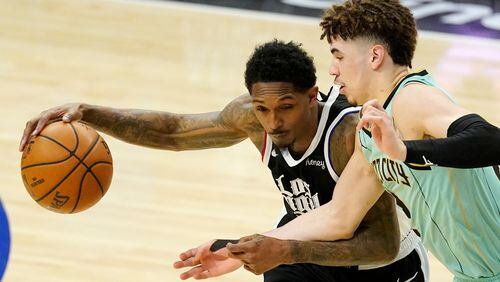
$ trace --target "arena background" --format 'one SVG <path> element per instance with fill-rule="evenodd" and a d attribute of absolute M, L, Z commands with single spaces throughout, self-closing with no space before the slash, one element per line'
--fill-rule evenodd
<path fill-rule="evenodd" d="M 328 46 L 319 40 L 318 18 L 322 10 L 335 1 L 293 0 L 243 1 L 191 1 L 205 4 L 170 1 L 94 0 L 0 0 L 0 97 L 2 118 L 0 122 L 0 200 L 0 278 L 5 271 L 2 281 L 177 281 L 180 272 L 171 266 L 180 252 L 214 238 L 235 238 L 271 229 L 280 214 L 281 198 L 267 170 L 260 162 L 257 150 L 247 140 L 231 148 L 192 152 L 168 152 L 135 147 L 105 136 L 113 154 L 115 166 L 114 180 L 108 194 L 92 209 L 77 215 L 58 215 L 43 209 L 33 201 L 23 187 L 19 171 L 20 153 L 16 150 L 26 121 L 45 109 L 68 102 L 81 102 L 125 108 L 143 108 L 185 113 L 219 110 L 237 95 L 245 93 L 243 74 L 245 62 L 256 45 L 276 38 L 301 42 L 306 50 L 315 57 L 320 88 L 327 89 L 331 82 L 328 72 L 329 58 Z M 500 125 L 500 43 L 499 1 L 414 1 L 404 1 L 415 13 L 421 31 L 414 64 L 416 70 L 426 68 L 462 105 L 480 114 L 496 125 Z M 451 274 L 431 256 L 431 282 L 451 281 Z M 261 277 L 240 270 L 212 281 L 262 281 Z"/>

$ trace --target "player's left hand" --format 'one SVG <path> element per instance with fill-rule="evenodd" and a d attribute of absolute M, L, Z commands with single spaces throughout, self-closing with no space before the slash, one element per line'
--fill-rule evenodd
<path fill-rule="evenodd" d="M 361 112 L 362 116 L 357 126 L 357 130 L 364 128 L 372 132 L 372 138 L 380 150 L 388 155 L 391 159 L 395 160 L 404 161 L 406 158 L 407 148 L 399 136 L 394 125 L 393 120 L 386 112 L 384 108 L 379 104 L 377 100 L 370 100 L 363 105 Z"/>
<path fill-rule="evenodd" d="M 181 280 L 185 280 L 191 278 L 197 280 L 220 276 L 236 270 L 242 265 L 241 261 L 228 257 L 228 250 L 224 248 L 214 252 L 209 249 L 216 240 L 212 240 L 196 248 L 194 248 L 180 254 L 180 261 L 174 262 L 174 268 L 178 269 L 183 268 L 190 267 L 190 269 L 180 275 Z"/>
<path fill-rule="evenodd" d="M 226 247 L 229 251 L 229 257 L 241 260 L 245 269 L 257 275 L 261 274 L 282 264 L 286 264 L 290 263 L 291 257 L 290 246 L 287 241 L 265 236 L 258 234 L 253 235 L 241 238 L 238 243 L 234 244 L 229 243 Z"/>

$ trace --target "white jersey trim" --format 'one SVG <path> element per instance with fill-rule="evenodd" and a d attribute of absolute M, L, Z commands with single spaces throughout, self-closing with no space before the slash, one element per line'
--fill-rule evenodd
<path fill-rule="evenodd" d="M 273 149 L 272 142 L 271 138 L 270 137 L 266 131 L 265 136 L 264 151 L 263 153 L 262 160 L 265 165 L 268 166 L 271 154 Z"/>
<path fill-rule="evenodd" d="M 299 164 L 306 159 L 309 155 L 313 153 L 319 143 L 327 121 L 329 115 L 330 109 L 332 105 L 337 98 L 339 94 L 339 86 L 335 86 L 331 88 L 331 89 L 327 100 L 322 110 L 320 121 L 315 135 L 311 143 L 306 151 L 303 155 L 299 160 L 295 160 L 291 155 L 287 148 L 279 148 L 288 166 L 293 167 Z"/>
<path fill-rule="evenodd" d="M 339 177 L 339 176 L 332 167 L 330 155 L 330 141 L 331 135 L 332 135 L 335 128 L 347 114 L 358 112 L 362 109 L 361 108 L 360 106 L 358 107 L 350 107 L 343 110 L 338 115 L 331 124 L 327 131 L 327 133 L 325 136 L 324 149 L 325 159 L 326 165 L 331 176 L 334 180 L 336 182 L 338 181 Z"/>

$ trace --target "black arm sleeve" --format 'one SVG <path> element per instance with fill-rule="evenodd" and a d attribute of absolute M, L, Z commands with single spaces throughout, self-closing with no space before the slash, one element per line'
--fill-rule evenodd
<path fill-rule="evenodd" d="M 500 129 L 485 120 L 476 114 L 468 114 L 454 121 L 449 127 L 447 133 L 448 138 L 408 141 L 404 141 L 407 148 L 407 156 L 405 162 L 416 164 L 426 164 L 431 163 L 442 166 L 460 168 L 471 168 L 491 166 L 500 164 Z"/>

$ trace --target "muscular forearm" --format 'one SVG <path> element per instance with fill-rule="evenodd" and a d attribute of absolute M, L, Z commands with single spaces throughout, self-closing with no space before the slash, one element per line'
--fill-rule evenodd
<path fill-rule="evenodd" d="M 279 239 L 286 239 L 310 241 L 331 241 L 351 238 L 355 229 L 353 230 L 350 225 L 346 224 L 347 222 L 341 219 L 341 215 L 336 213 L 339 210 L 332 208 L 332 203 L 330 202 L 296 218 L 284 225 L 276 229 L 267 232 L 263 235 Z"/>
<path fill-rule="evenodd" d="M 83 115 L 82 120 L 98 130 L 126 142 L 147 147 L 178 151 L 183 150 L 190 150 L 230 146 L 246 138 L 243 133 L 226 128 L 216 123 L 219 121 L 218 112 L 209 113 L 194 115 L 183 115 L 158 111 L 127 109 L 117 109 L 84 104 L 81 106 Z"/>
<path fill-rule="evenodd" d="M 289 241 L 291 252 L 291 263 L 311 263 L 320 265 L 333 266 L 373 265 L 386 263 L 394 259 L 394 246 L 381 244 L 378 241 L 377 237 L 372 235 L 371 237 L 364 236 L 356 237 L 346 240 L 332 242 L 304 241 Z"/>
<path fill-rule="evenodd" d="M 241 238 L 236 244 L 225 241 L 220 242 L 221 247 L 226 244 L 231 257 L 239 259 L 245 262 L 246 268 L 257 275 L 282 264 L 309 263 L 331 266 L 378 265 L 390 262 L 398 254 L 400 238 L 394 199 L 386 192 L 376 204 L 372 207 L 355 233 L 352 239 L 333 242 L 319 241 L 306 241 L 282 240 L 257 234 Z"/>
<path fill-rule="evenodd" d="M 118 109 L 84 104 L 81 106 L 83 115 L 81 120 L 98 130 L 128 143 L 153 147 L 166 146 L 171 143 L 164 139 L 170 133 L 174 133 L 177 127 L 178 120 L 174 116 L 167 113 L 161 113 L 152 111 L 125 109 Z M 172 149 L 175 149 L 175 144 L 172 144 Z"/>
<path fill-rule="evenodd" d="M 265 234 L 265 235 L 281 239 L 286 239 L 310 241 L 333 241 L 343 239 L 350 239 L 367 213 L 378 200 L 384 191 L 375 173 L 360 151 L 356 149 L 338 181 L 334 190 L 332 200 L 326 204 L 319 207 L 296 218 L 284 225 Z"/>
<path fill-rule="evenodd" d="M 377 204 L 369 211 L 364 220 L 351 239 L 331 242 L 307 241 L 297 241 L 293 240 L 285 241 L 289 246 L 290 252 L 288 252 L 290 257 L 288 261 L 291 263 L 311 263 L 330 266 L 342 266 L 363 265 L 382 264 L 391 261 L 398 254 L 400 238 L 397 217 L 394 202 L 391 196 L 386 193 L 382 196 Z"/>

